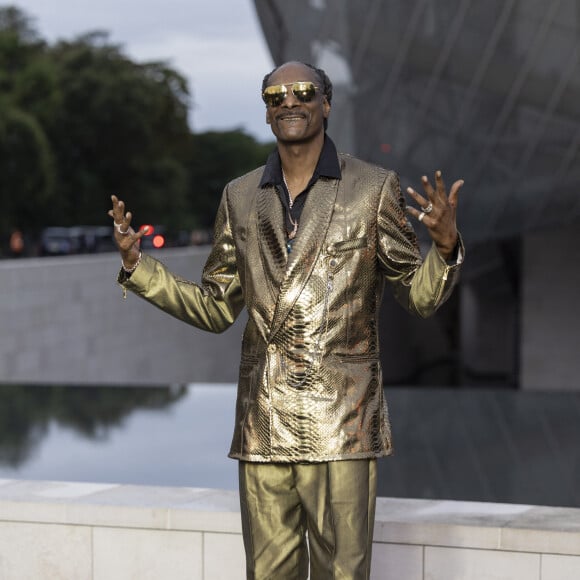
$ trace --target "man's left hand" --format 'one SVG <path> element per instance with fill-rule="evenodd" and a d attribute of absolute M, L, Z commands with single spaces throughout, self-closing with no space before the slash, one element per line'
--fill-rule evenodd
<path fill-rule="evenodd" d="M 456 247 L 458 238 L 456 223 L 456 216 L 458 193 L 464 182 L 460 180 L 454 182 L 448 196 L 440 170 L 435 173 L 435 188 L 424 175 L 421 180 L 425 194 L 421 195 L 410 187 L 406 189 L 408 193 L 420 207 L 418 208 L 407 206 L 407 213 L 412 215 L 425 225 L 438 250 L 444 259 L 448 260 L 452 257 Z"/>

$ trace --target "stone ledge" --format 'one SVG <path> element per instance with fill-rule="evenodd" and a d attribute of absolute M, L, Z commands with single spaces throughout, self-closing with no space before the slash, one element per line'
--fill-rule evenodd
<path fill-rule="evenodd" d="M 197 531 L 227 533 L 241 533 L 238 498 L 237 492 L 211 489 L 163 487 L 67 482 L 0 480 L 0 520 L 71 525 L 81 525 L 186 531 Z"/>
<path fill-rule="evenodd" d="M 374 542 L 413 544 L 426 546 L 453 547 L 580 556 L 580 509 L 492 503 L 384 498 L 378 498 Z"/>
<path fill-rule="evenodd" d="M 237 492 L 208 489 L 63 482 L 0 480 L 0 520 L 39 523 L 224 533 L 241 533 Z M 487 503 L 387 498 L 378 498 L 374 541 L 378 543 L 499 550 L 580 556 L 580 509 Z"/>

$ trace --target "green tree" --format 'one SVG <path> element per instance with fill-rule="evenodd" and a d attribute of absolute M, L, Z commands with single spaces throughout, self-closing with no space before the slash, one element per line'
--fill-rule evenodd
<path fill-rule="evenodd" d="M 240 130 L 192 134 L 188 125 L 189 89 L 183 76 L 163 62 L 135 63 L 127 57 L 119 46 L 111 44 L 105 32 L 94 32 L 50 46 L 39 38 L 28 16 L 14 7 L 0 8 L 0 201 L 4 209 L 0 222 L 0 233 L 5 235 L 16 226 L 33 233 L 46 226 L 108 223 L 106 213 L 112 192 L 123 197 L 141 223 L 163 224 L 170 230 L 211 227 L 223 187 L 230 180 L 264 163 L 273 145 L 260 143 Z"/>
<path fill-rule="evenodd" d="M 31 23 L 31 19 L 13 5 L 6 7 L 0 7 L 0 91 L 2 95 L 11 94 L 16 79 L 38 55 L 44 49 L 44 44 L 39 38 Z"/>
<path fill-rule="evenodd" d="M 186 172 L 182 161 L 189 134 L 187 122 L 188 91 L 185 79 L 162 63 L 136 64 L 124 56 L 118 47 L 108 44 L 106 34 L 95 33 L 81 37 L 73 42 L 61 42 L 51 50 L 58 74 L 62 105 L 49 132 L 57 158 L 60 190 L 65 205 L 62 209 L 73 223 L 91 222 L 98 215 L 104 216 L 109 194 L 116 193 L 128 199 L 134 212 L 150 222 L 161 213 L 171 222 L 177 221 L 186 204 L 187 184 Z"/>
<path fill-rule="evenodd" d="M 274 143 L 259 143 L 252 137 L 239 129 L 225 132 L 208 132 L 192 135 L 189 152 L 190 184 L 190 193 L 189 206 L 193 227 L 212 227 L 215 215 L 223 189 L 227 182 L 251 170 L 264 164 L 268 155 L 274 147 Z"/>
<path fill-rule="evenodd" d="M 0 219 L 0 228 L 6 232 L 13 227 L 25 224 L 36 224 L 39 218 L 48 208 L 53 190 L 54 178 L 52 158 L 49 144 L 41 127 L 31 115 L 14 108 L 0 106 L 0 202 L 3 208 Z"/>
<path fill-rule="evenodd" d="M 0 233 L 8 233 L 12 228 L 25 226 L 34 228 L 38 223 L 39 218 L 49 205 L 54 189 L 54 167 L 51 146 L 41 123 L 34 112 L 29 109 L 30 83 L 44 64 L 43 57 L 45 46 L 38 38 L 30 23 L 30 19 L 14 7 L 0 8 L 0 200 L 3 210 L 0 220 Z M 50 94 L 45 83 L 43 95 Z M 40 97 L 35 96 L 37 103 Z"/>

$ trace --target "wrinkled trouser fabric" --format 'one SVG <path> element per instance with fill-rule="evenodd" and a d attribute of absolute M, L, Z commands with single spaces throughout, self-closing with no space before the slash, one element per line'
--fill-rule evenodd
<path fill-rule="evenodd" d="M 239 476 L 242 525 L 246 559 L 247 579 L 252 580 L 305 580 L 308 576 L 310 563 L 310 580 L 369 580 L 376 497 L 376 459 L 363 459 L 306 464 L 272 464 L 239 462 Z"/>

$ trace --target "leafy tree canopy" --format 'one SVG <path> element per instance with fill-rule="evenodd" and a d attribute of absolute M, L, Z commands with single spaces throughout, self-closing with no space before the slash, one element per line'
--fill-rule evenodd
<path fill-rule="evenodd" d="M 29 17 L 17 8 L 0 6 L 0 201 L 4 210 L 0 222 L 0 234 L 5 235 L 15 227 L 34 233 L 49 225 L 108 224 L 109 195 L 114 193 L 123 197 L 142 222 L 163 224 L 174 230 L 211 226 L 223 187 L 231 179 L 263 163 L 274 145 L 259 143 L 241 130 L 192 134 L 188 124 L 190 93 L 186 79 L 164 62 L 135 63 L 125 55 L 121 47 L 110 42 L 107 33 L 97 31 L 51 45 L 40 38 Z"/>

